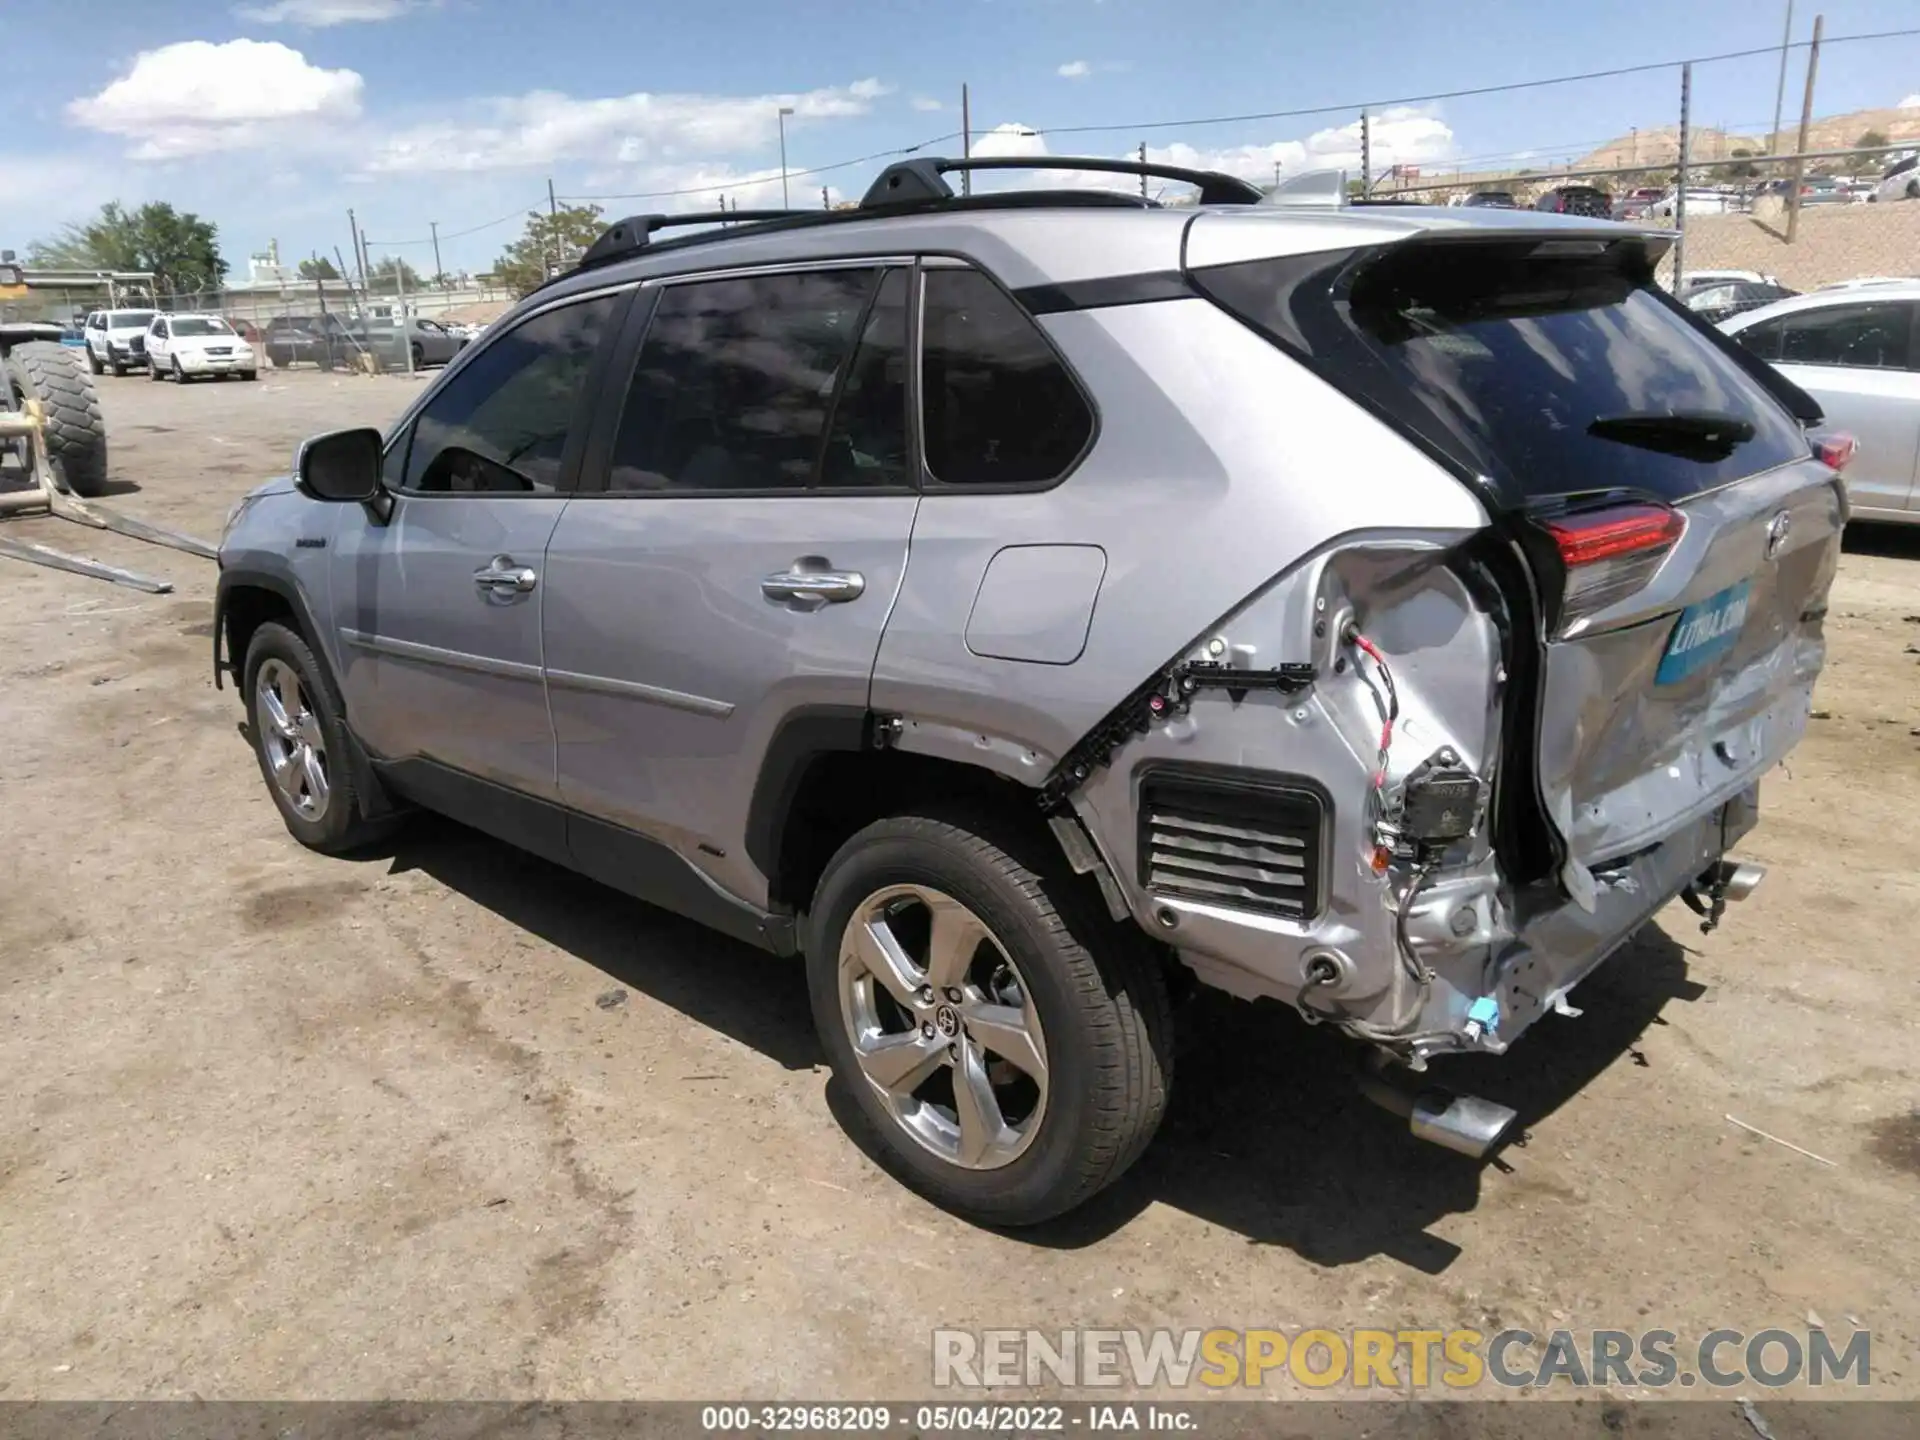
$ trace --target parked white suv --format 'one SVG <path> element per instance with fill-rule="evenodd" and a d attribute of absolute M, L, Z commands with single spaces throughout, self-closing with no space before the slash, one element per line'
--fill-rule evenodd
<path fill-rule="evenodd" d="M 1903 158 L 1889 167 L 1878 182 L 1870 198 L 1876 201 L 1891 201 L 1905 199 L 1920 199 L 1920 153 Z"/>
<path fill-rule="evenodd" d="M 146 365 L 148 361 L 145 349 L 146 334 L 157 313 L 151 309 L 93 311 L 87 316 L 84 328 L 88 367 L 95 376 L 109 368 L 115 376 L 124 376 L 128 369 Z"/>
<path fill-rule="evenodd" d="M 257 379 L 258 363 L 254 350 L 223 318 L 213 315 L 188 314 L 154 316 L 147 334 L 146 347 L 150 362 L 150 378 L 157 381 L 165 374 L 179 382 L 203 376 L 236 374 L 245 380 Z"/>

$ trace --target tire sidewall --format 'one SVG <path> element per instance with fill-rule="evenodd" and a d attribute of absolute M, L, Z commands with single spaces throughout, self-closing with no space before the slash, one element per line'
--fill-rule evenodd
<path fill-rule="evenodd" d="M 329 684 L 308 644 L 292 630 L 271 621 L 258 627 L 248 647 L 243 672 L 244 696 L 252 749 L 268 794 L 293 837 L 313 849 L 328 850 L 344 844 L 355 827 L 355 800 L 347 768 L 347 736 Z M 261 739 L 262 723 L 257 704 L 257 684 L 260 668 L 271 658 L 294 667 L 321 726 L 327 749 L 328 807 L 319 820 L 310 820 L 293 810 L 275 784 Z"/>
<path fill-rule="evenodd" d="M 885 820 L 849 842 L 824 875 L 807 943 L 808 984 L 817 1028 L 834 1067 L 895 1173 L 940 1202 L 991 1221 L 995 1214 L 1057 1213 L 1080 1197 L 1077 1179 L 1084 1135 L 1095 1113 L 1090 1079 L 1098 1065 L 1086 1008 L 1070 989 L 1070 978 L 1035 907 L 971 854 L 920 835 L 896 831 Z M 953 896 L 981 918 L 1013 958 L 1038 1013 L 1047 1051 L 1048 1097 L 1039 1135 L 1016 1160 L 994 1170 L 970 1171 L 937 1158 L 901 1129 L 860 1071 L 842 1014 L 839 989 L 840 940 L 856 908 L 876 890 L 901 882 L 923 884 Z"/>

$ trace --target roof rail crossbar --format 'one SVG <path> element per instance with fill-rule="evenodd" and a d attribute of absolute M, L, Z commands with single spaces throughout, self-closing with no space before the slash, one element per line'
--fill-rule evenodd
<path fill-rule="evenodd" d="M 820 211 L 785 209 L 730 210 L 630 216 L 608 227 L 582 257 L 578 268 L 593 268 L 647 249 L 654 233 L 663 229 L 699 225 L 762 221 L 819 215 Z"/>
<path fill-rule="evenodd" d="M 996 156 L 955 159 L 950 157 L 918 157 L 891 164 L 866 192 L 859 207 L 866 210 L 953 200 L 955 193 L 944 177 L 949 173 L 988 170 L 1066 170 L 1156 178 L 1194 185 L 1199 189 L 1199 203 L 1229 205 L 1258 204 L 1265 194 L 1252 183 L 1222 172 L 1107 158 L 1059 156 L 1029 157 Z"/>

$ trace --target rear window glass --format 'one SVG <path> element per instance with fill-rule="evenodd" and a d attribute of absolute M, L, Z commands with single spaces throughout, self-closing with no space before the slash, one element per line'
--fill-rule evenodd
<path fill-rule="evenodd" d="M 108 312 L 107 323 L 113 328 L 147 327 L 156 317 L 156 312 L 149 310 Z"/>
<path fill-rule="evenodd" d="M 1627 488 L 1673 501 L 1806 456 L 1809 448 L 1796 422 L 1739 364 L 1652 291 L 1650 279 L 1630 256 L 1539 254 L 1540 241 L 1518 243 L 1439 244 L 1252 262 L 1201 271 L 1195 279 L 1217 302 L 1294 353 L 1325 379 L 1470 473 L 1486 476 L 1509 504 Z M 1666 416 L 1730 416 L 1753 427 L 1750 439 L 1710 445 L 1645 427 L 1598 422 Z"/>

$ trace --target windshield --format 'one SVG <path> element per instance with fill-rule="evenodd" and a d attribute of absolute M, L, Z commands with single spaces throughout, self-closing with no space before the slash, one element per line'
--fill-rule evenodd
<path fill-rule="evenodd" d="M 225 321 L 215 318 L 184 317 L 172 320 L 172 333 L 175 338 L 193 336 L 230 335 L 234 333 Z"/>
<path fill-rule="evenodd" d="M 110 328 L 146 328 L 156 317 L 156 312 L 150 310 L 110 311 L 107 316 L 107 322 Z"/>

